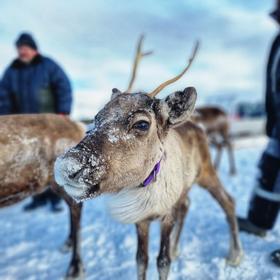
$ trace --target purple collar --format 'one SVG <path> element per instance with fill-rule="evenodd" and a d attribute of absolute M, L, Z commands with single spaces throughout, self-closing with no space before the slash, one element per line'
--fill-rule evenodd
<path fill-rule="evenodd" d="M 152 183 L 154 180 L 155 182 L 156 177 L 159 173 L 160 172 L 161 158 L 160 161 L 157 163 L 156 164 L 150 174 L 144 181 L 141 185 L 143 187 L 145 187 Z"/>

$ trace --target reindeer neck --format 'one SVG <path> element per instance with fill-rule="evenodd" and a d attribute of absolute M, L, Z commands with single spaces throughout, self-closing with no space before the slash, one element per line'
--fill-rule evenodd
<path fill-rule="evenodd" d="M 123 223 L 135 223 L 148 218 L 164 216 L 169 212 L 176 203 L 180 197 L 184 188 L 184 177 L 182 155 L 181 156 L 180 145 L 176 141 L 176 137 L 170 137 L 165 141 L 164 148 L 164 156 L 161 161 L 161 167 L 160 171 L 157 175 L 155 180 L 145 187 L 141 187 L 137 186 L 125 189 L 112 197 L 109 206 L 112 216 Z"/>

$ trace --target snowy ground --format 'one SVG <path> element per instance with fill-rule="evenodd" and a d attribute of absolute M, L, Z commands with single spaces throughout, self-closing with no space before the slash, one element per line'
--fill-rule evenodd
<path fill-rule="evenodd" d="M 245 252 L 245 257 L 240 267 L 236 268 L 227 267 L 223 258 L 227 253 L 229 242 L 227 227 L 223 213 L 207 192 L 195 186 L 191 193 L 192 205 L 183 232 L 181 242 L 181 254 L 177 261 L 173 262 L 169 279 L 191 279 L 195 280 L 220 279 L 247 279 L 261 280 L 268 279 L 280 279 L 280 270 L 268 262 L 268 252 L 280 247 L 280 221 L 264 240 L 242 233 L 241 238 Z M 22 207 L 26 201 L 15 206 L 0 210 L 0 280 L 23 279 L 62 279 L 67 268 L 70 256 L 63 254 L 58 250 L 67 236 L 68 228 L 68 221 L 67 210 L 59 214 L 52 214 L 46 208 L 30 213 L 22 213 Z M 104 206 L 106 199 L 105 197 L 86 202 L 83 215 L 82 246 L 82 253 L 86 269 L 86 279 L 96 279 L 101 280 L 114 279 L 135 279 L 136 265 L 134 259 L 136 244 L 135 230 L 133 225 L 121 225 L 110 218 Z M 223 165 L 220 170 L 221 178 L 226 188 L 235 198 L 237 202 L 237 212 L 244 215 L 247 210 L 247 201 L 254 182 L 256 170 L 256 163 L 259 158 L 262 147 L 253 148 L 236 150 L 236 154 L 238 165 L 238 174 L 235 178 L 228 175 L 227 157 L 223 157 Z M 151 228 L 150 245 L 150 263 L 148 275 L 148 279 L 157 279 L 156 262 L 159 240 L 159 229 L 158 224 L 154 223 Z"/>

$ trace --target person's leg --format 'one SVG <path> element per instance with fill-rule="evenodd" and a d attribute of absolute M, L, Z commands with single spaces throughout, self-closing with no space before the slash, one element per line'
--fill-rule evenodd
<path fill-rule="evenodd" d="M 261 236 L 265 236 L 266 231 L 272 229 L 278 216 L 280 200 L 280 162 L 279 155 L 277 149 L 277 145 L 280 143 L 275 143 L 274 139 L 268 146 L 261 159 L 259 166 L 260 170 L 260 174 L 257 179 L 257 183 L 252 195 L 251 199 L 247 218 L 238 218 L 239 226 L 240 230 L 257 235 Z"/>
<path fill-rule="evenodd" d="M 24 206 L 24 211 L 31 211 L 39 207 L 41 207 L 47 204 L 47 192 L 49 191 L 44 191 L 44 192 L 33 196 L 31 202 Z"/>
<path fill-rule="evenodd" d="M 50 201 L 51 205 L 51 210 L 54 212 L 59 212 L 63 210 L 62 201 L 61 197 L 60 197 L 50 189 L 49 190 L 48 200 Z"/>

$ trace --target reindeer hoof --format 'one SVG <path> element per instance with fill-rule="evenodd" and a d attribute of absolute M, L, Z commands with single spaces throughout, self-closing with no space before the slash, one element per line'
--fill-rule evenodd
<path fill-rule="evenodd" d="M 85 279 L 85 271 L 83 266 L 81 262 L 76 262 L 78 263 L 73 264 L 72 263 L 68 269 L 67 274 L 65 278 L 65 280 L 81 280 Z"/>
<path fill-rule="evenodd" d="M 236 267 L 240 265 L 238 264 L 240 264 L 242 260 L 244 255 L 242 250 L 238 251 L 236 251 L 229 256 L 226 261 L 228 266 Z"/>

